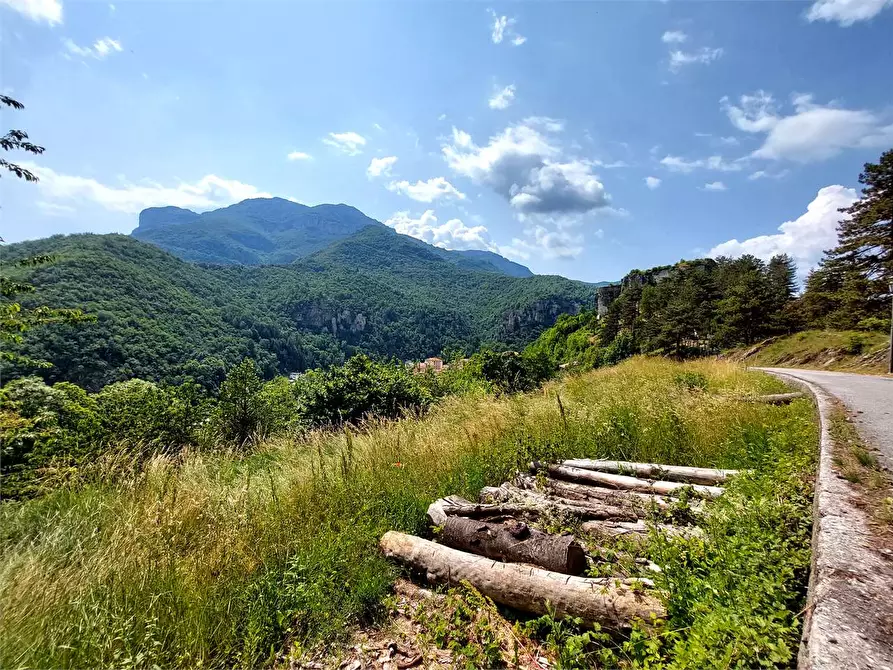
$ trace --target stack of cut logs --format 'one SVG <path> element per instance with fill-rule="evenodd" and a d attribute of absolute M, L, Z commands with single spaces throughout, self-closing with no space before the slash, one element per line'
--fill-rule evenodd
<path fill-rule="evenodd" d="M 513 482 L 482 489 L 478 504 L 455 495 L 435 501 L 428 509 L 428 519 L 435 532 L 436 542 L 393 531 L 381 537 L 381 551 L 434 583 L 458 584 L 465 581 L 496 603 L 534 614 L 544 614 L 551 608 L 558 616 L 578 618 L 614 630 L 626 628 L 636 618 L 647 622 L 666 614 L 649 578 L 621 576 L 593 578 L 581 577 L 592 559 L 588 552 L 620 535 L 633 540 L 646 537 L 649 532 L 661 532 L 671 537 L 699 535 L 699 527 L 665 523 L 674 510 L 685 509 L 696 516 L 708 501 L 724 493 L 720 485 L 737 471 L 606 460 L 574 459 L 555 464 L 531 463 L 531 474 L 520 474 Z M 557 526 L 574 532 L 550 533 L 545 529 Z"/>

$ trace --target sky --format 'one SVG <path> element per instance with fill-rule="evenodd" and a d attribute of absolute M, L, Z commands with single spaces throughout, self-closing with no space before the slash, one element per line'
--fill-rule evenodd
<path fill-rule="evenodd" d="M 41 178 L 35 185 L 4 174 L 0 182 L 0 235 L 8 242 L 79 232 L 131 232 L 144 207 L 173 205 L 203 212 L 251 197 L 281 196 L 306 204 L 346 203 L 406 234 L 449 249 L 490 249 L 537 271 L 590 281 L 617 280 L 629 271 L 701 256 L 790 253 L 804 274 L 834 242 L 838 211 L 857 198 L 861 166 L 893 146 L 893 0 L 590 2 L 231 2 L 0 0 L 0 90 L 27 105 L 23 111 L 3 110 L 0 125 L 26 130 L 43 155 L 7 154 Z"/>

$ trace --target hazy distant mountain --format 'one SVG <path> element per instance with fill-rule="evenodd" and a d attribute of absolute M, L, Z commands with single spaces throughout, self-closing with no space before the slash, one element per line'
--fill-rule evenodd
<path fill-rule="evenodd" d="M 178 207 L 154 207 L 141 211 L 138 227 L 132 233 L 133 237 L 156 245 L 186 260 L 197 262 L 252 265 L 292 263 L 368 227 L 387 228 L 383 224 L 344 204 L 327 204 L 310 207 L 280 198 L 257 198 L 243 201 L 228 207 L 200 214 Z M 443 258 L 466 268 L 505 274 L 516 277 L 533 276 L 529 269 L 490 251 L 446 251 L 421 243 Z"/>

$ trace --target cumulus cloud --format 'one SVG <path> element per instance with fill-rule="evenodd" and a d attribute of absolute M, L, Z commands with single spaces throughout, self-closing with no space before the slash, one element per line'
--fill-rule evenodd
<path fill-rule="evenodd" d="M 306 152 L 298 151 L 291 151 L 287 156 L 287 160 L 292 161 L 312 160 L 312 156 Z"/>
<path fill-rule="evenodd" d="M 182 182 L 176 185 L 168 186 L 149 181 L 134 183 L 123 181 L 118 185 L 109 185 L 92 178 L 61 174 L 49 168 L 30 163 L 22 164 L 40 178 L 37 187 L 46 201 L 90 202 L 112 211 L 134 214 L 147 207 L 171 205 L 196 210 L 207 210 L 234 203 L 248 198 L 273 197 L 270 193 L 264 192 L 249 184 L 234 180 L 229 180 L 210 174 L 194 182 Z"/>
<path fill-rule="evenodd" d="M 430 203 L 443 198 L 465 199 L 467 197 L 442 176 L 422 181 L 420 180 L 413 184 L 405 180 L 392 182 L 387 185 L 388 190 L 405 195 L 419 202 Z"/>
<path fill-rule="evenodd" d="M 44 22 L 54 25 L 61 23 L 63 18 L 63 12 L 62 3 L 58 0 L 0 0 L 0 5 L 8 7 L 22 14 L 31 20 L 39 22 Z"/>
<path fill-rule="evenodd" d="M 726 191 L 727 189 L 726 185 L 721 181 L 715 181 L 707 183 L 703 186 L 703 191 Z"/>
<path fill-rule="evenodd" d="M 831 105 L 816 104 L 810 94 L 799 94 L 792 97 L 793 114 L 785 115 L 779 111 L 779 105 L 769 93 L 760 90 L 754 94 L 741 96 L 736 106 L 725 96 L 720 102 L 734 126 L 746 132 L 766 134 L 762 146 L 750 155 L 755 158 L 808 162 L 830 158 L 849 148 L 881 148 L 893 144 L 893 124 L 871 111 L 839 108 Z"/>
<path fill-rule="evenodd" d="M 63 43 L 68 53 L 77 56 L 87 58 L 103 59 L 112 53 L 119 52 L 123 50 L 120 42 L 108 37 L 104 37 L 95 41 L 92 47 L 88 46 L 79 46 L 70 39 L 64 39 Z"/>
<path fill-rule="evenodd" d="M 340 151 L 351 156 L 360 154 L 366 143 L 366 139 L 357 133 L 352 131 L 338 133 L 332 132 L 325 138 L 322 139 L 323 143 Z"/>
<path fill-rule="evenodd" d="M 390 176 L 392 168 L 398 159 L 396 156 L 387 156 L 389 157 L 376 158 L 372 158 L 366 171 L 367 177 L 372 178 L 383 176 Z"/>
<path fill-rule="evenodd" d="M 814 199 L 807 207 L 807 211 L 796 219 L 781 224 L 776 234 L 758 236 L 741 241 L 734 239 L 715 246 L 707 255 L 714 256 L 730 256 L 735 257 L 745 254 L 750 254 L 766 260 L 777 254 L 786 253 L 796 260 L 802 279 L 818 262 L 824 250 L 833 247 L 837 241 L 836 227 L 842 216 L 838 210 L 849 206 L 858 199 L 855 189 L 837 185 L 832 185 L 820 189 Z"/>
<path fill-rule="evenodd" d="M 697 169 L 702 169 L 719 171 L 724 172 L 731 172 L 740 171 L 743 166 L 739 163 L 726 161 L 722 156 L 716 155 L 701 159 L 688 160 L 677 156 L 667 155 L 660 161 L 661 165 L 674 172 L 689 173 Z"/>
<path fill-rule="evenodd" d="M 723 48 L 710 48 L 704 47 L 696 51 L 690 52 L 684 52 L 678 49 L 670 52 L 669 68 L 674 73 L 679 72 L 684 66 L 692 64 L 709 64 L 721 57 L 723 53 Z"/>
<path fill-rule="evenodd" d="M 583 251 L 583 237 L 580 233 L 567 230 L 550 230 L 543 226 L 536 226 L 526 231 L 526 238 L 514 238 L 510 245 L 499 247 L 499 252 L 506 257 L 527 261 L 532 256 L 541 256 L 551 259 L 561 259 L 566 260 L 578 257 Z M 599 237 L 604 234 L 600 229 L 595 234 Z"/>
<path fill-rule="evenodd" d="M 503 110 L 510 106 L 514 100 L 515 96 L 515 85 L 509 85 L 494 92 L 493 96 L 489 99 L 488 104 L 491 109 Z"/>
<path fill-rule="evenodd" d="M 657 189 L 660 185 L 662 181 L 661 179 L 653 176 L 649 176 L 644 179 L 646 185 L 649 189 L 653 190 Z"/>
<path fill-rule="evenodd" d="M 519 214 L 544 214 L 548 215 L 579 214 L 608 206 L 609 199 L 602 184 L 593 172 L 594 162 L 566 156 L 552 135 L 563 128 L 561 122 L 541 117 L 535 117 L 509 127 L 491 138 L 485 146 L 478 146 L 468 133 L 454 128 L 452 141 L 443 146 L 442 151 L 447 163 L 454 172 L 488 186 L 507 200 Z"/>
<path fill-rule="evenodd" d="M 515 29 L 516 19 L 505 16 L 498 15 L 492 9 L 488 9 L 493 22 L 491 28 L 491 39 L 494 44 L 499 44 L 503 42 L 505 38 L 509 38 L 511 42 L 514 46 L 519 46 L 526 42 L 526 38 L 518 33 Z"/>
<path fill-rule="evenodd" d="M 668 31 L 664 32 L 661 39 L 666 44 L 677 44 L 685 42 L 687 39 L 687 34 L 681 31 L 676 30 L 674 31 Z"/>
<path fill-rule="evenodd" d="M 446 249 L 457 250 L 477 249 L 498 252 L 498 249 L 491 239 L 488 229 L 483 225 L 468 226 L 459 219 L 454 218 L 440 225 L 433 210 L 426 210 L 420 217 L 415 219 L 407 211 L 397 212 L 384 223 L 401 234 L 408 235 L 424 241 L 431 245 Z"/>
<path fill-rule="evenodd" d="M 818 20 L 827 21 L 835 21 L 845 28 L 859 21 L 865 21 L 871 19 L 887 7 L 893 6 L 893 0 L 818 0 L 812 4 L 807 13 L 807 18 L 811 23 Z"/>

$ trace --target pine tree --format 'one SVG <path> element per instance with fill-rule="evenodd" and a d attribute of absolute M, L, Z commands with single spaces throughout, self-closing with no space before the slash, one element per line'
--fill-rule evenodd
<path fill-rule="evenodd" d="M 893 278 L 893 148 L 882 154 L 877 164 L 866 163 L 858 181 L 864 185 L 861 198 L 849 207 L 839 210 L 848 216 L 840 222 L 838 229 L 838 245 L 827 254 L 827 265 L 832 266 L 843 263 L 851 266 L 868 282 L 869 290 L 866 298 L 869 303 L 877 303 L 888 291 L 888 287 Z"/>

